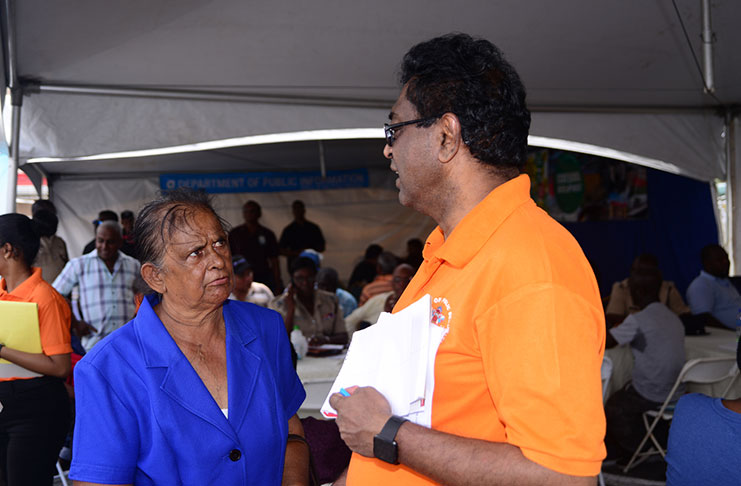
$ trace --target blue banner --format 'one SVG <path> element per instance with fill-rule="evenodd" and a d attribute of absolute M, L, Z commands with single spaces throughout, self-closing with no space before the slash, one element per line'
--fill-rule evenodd
<path fill-rule="evenodd" d="M 368 169 L 338 170 L 327 171 L 326 177 L 322 179 L 320 171 L 303 172 L 229 173 L 201 174 L 160 174 L 160 186 L 162 190 L 171 190 L 181 187 L 189 187 L 195 189 L 202 189 L 209 193 L 242 193 L 337 189 L 369 187 Z"/>

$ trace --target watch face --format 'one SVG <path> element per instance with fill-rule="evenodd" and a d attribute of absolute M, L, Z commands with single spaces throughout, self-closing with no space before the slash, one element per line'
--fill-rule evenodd
<path fill-rule="evenodd" d="M 398 464 L 397 460 L 398 458 L 398 449 L 396 440 L 388 441 L 377 435 L 374 438 L 374 456 L 379 459 L 392 464 Z"/>

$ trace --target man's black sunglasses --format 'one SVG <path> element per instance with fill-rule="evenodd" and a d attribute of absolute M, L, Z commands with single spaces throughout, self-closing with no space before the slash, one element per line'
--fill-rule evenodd
<path fill-rule="evenodd" d="M 418 119 L 392 124 L 384 123 L 384 131 L 387 145 L 391 147 L 395 140 L 395 130 L 404 126 L 409 125 L 430 122 L 440 117 L 436 116 L 430 117 Z"/>

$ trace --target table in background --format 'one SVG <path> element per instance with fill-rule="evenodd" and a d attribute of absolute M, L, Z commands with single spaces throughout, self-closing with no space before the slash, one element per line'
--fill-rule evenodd
<path fill-rule="evenodd" d="M 314 357 L 308 356 L 299 360 L 297 364 L 297 372 L 306 392 L 306 398 L 298 412 L 300 417 L 312 416 L 317 418 L 321 418 L 319 411 L 344 361 L 345 353 L 339 355 L 323 357 Z"/>
<path fill-rule="evenodd" d="M 685 336 L 685 345 L 686 361 L 698 358 L 717 357 L 736 357 L 737 337 L 735 331 L 717 328 L 709 328 L 709 335 L 695 336 Z M 614 392 L 623 387 L 631 378 L 633 363 L 633 357 L 628 345 L 623 345 L 606 350 L 605 354 L 613 361 L 613 370 L 611 380 L 607 392 L 608 397 Z M 725 381 L 714 385 L 688 384 L 686 391 L 704 393 L 711 396 L 720 396 L 729 383 L 729 379 Z M 741 379 L 737 379 L 727 398 L 736 398 L 741 397 Z"/>

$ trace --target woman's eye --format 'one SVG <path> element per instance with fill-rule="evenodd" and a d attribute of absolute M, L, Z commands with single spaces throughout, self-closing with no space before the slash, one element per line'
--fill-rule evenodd
<path fill-rule="evenodd" d="M 214 244 L 214 247 L 222 247 L 226 245 L 226 240 L 222 238 L 222 239 L 217 240 Z"/>
<path fill-rule="evenodd" d="M 189 256 L 194 257 L 195 257 L 199 256 L 202 252 L 202 250 L 198 249 L 200 250 L 195 250 L 190 253 Z"/>

